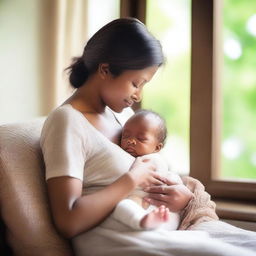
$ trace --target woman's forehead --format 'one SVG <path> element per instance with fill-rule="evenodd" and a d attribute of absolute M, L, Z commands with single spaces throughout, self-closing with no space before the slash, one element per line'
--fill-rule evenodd
<path fill-rule="evenodd" d="M 144 81 L 146 82 L 150 81 L 153 76 L 157 70 L 159 68 L 156 66 L 152 66 L 154 67 L 149 67 L 144 69 L 138 70 L 127 70 L 122 73 L 124 75 L 122 76 L 126 76 L 133 77 L 135 79 L 139 79 Z"/>

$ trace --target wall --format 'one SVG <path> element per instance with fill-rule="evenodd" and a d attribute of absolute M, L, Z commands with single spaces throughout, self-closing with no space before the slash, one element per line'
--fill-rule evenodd
<path fill-rule="evenodd" d="M 110 0 L 106 1 L 98 0 L 78 0 L 74 1 L 66 0 L 0 0 L 0 73 L 0 124 L 11 122 L 21 121 L 48 114 L 54 108 L 63 102 L 72 92 L 68 87 L 67 76 L 62 70 L 71 63 L 71 57 L 80 55 L 82 51 L 86 39 L 94 33 L 103 25 L 109 21 L 119 17 L 119 0 Z"/>
<path fill-rule="evenodd" d="M 17 0 L 0 0 L 0 28 L 1 32 L 0 37 L 0 70 L 1 74 L 0 79 L 0 124 L 4 122 L 18 121 L 35 117 L 40 115 L 40 106 L 39 83 L 39 65 L 38 58 L 40 49 L 39 48 L 39 18 L 39 4 L 40 0 L 27 0 L 23 1 Z"/>

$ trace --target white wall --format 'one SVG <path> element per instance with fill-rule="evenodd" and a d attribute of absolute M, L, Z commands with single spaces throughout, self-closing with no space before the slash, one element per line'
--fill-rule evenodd
<path fill-rule="evenodd" d="M 0 74 L 0 124 L 2 123 L 29 119 L 40 115 L 39 75 L 39 65 L 38 58 L 40 49 L 39 48 L 39 4 L 40 0 L 1 0 L 0 5 Z"/>

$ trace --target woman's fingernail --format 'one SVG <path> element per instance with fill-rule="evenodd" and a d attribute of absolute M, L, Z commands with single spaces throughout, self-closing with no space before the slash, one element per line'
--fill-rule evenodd
<path fill-rule="evenodd" d="M 145 197 L 144 199 L 146 202 L 150 202 L 151 201 L 150 198 Z"/>
<path fill-rule="evenodd" d="M 148 192 L 149 190 L 149 188 L 147 187 L 143 189 L 145 190 L 143 191 Z"/>

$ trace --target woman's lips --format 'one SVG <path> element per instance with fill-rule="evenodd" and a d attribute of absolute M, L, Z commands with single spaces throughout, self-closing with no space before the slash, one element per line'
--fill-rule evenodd
<path fill-rule="evenodd" d="M 125 100 L 126 105 L 129 107 L 131 107 L 133 105 L 133 101 L 131 101 Z"/>

